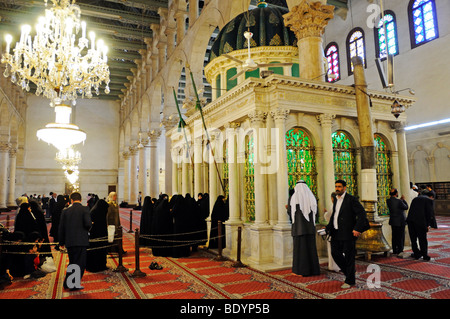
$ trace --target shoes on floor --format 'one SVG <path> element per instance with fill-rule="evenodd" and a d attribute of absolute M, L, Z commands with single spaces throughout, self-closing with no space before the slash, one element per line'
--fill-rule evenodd
<path fill-rule="evenodd" d="M 343 289 L 349 289 L 353 286 L 352 285 L 345 283 L 340 287 Z"/>
<path fill-rule="evenodd" d="M 423 260 L 426 261 L 430 261 L 431 259 L 431 257 L 429 256 L 423 256 Z"/>
<path fill-rule="evenodd" d="M 156 262 L 152 262 L 149 266 L 150 269 L 153 270 L 160 270 L 164 268 Z"/>

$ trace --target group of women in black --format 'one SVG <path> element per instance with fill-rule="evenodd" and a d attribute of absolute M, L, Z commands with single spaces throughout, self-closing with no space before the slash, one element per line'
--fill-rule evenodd
<path fill-rule="evenodd" d="M 193 252 L 197 251 L 199 245 L 206 245 L 208 241 L 207 224 L 206 220 L 209 216 L 209 196 L 206 192 L 205 194 L 198 194 L 198 200 L 195 200 L 189 193 L 184 196 L 178 194 L 174 195 L 169 199 L 168 195 L 164 194 L 160 195 L 158 199 L 153 199 L 149 196 L 146 196 L 143 203 L 140 224 L 140 246 L 151 247 L 153 256 L 172 257 L 188 257 Z M 229 218 L 228 206 L 225 200 L 224 196 L 219 196 L 213 208 L 211 215 L 211 223 L 210 239 L 208 248 L 217 248 L 217 225 L 219 219 L 224 222 Z M 225 231 L 223 226 L 222 247 L 226 247 L 224 237 Z"/>

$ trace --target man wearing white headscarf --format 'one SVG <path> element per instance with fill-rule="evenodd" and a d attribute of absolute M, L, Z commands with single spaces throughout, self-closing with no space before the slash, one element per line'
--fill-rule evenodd
<path fill-rule="evenodd" d="M 317 201 L 314 195 L 304 181 L 298 181 L 294 189 L 294 192 L 289 200 L 288 213 L 292 221 L 293 251 L 293 260 L 292 273 L 303 276 L 312 276 L 320 274 L 320 269 L 315 237 L 316 236 L 315 219 L 317 211 Z"/>

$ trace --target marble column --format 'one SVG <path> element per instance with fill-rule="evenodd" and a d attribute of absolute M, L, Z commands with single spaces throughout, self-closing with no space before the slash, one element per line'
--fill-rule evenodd
<path fill-rule="evenodd" d="M 331 194 L 335 188 L 333 151 L 332 140 L 332 126 L 335 115 L 333 114 L 321 114 L 317 116 L 317 117 L 322 129 L 323 156 L 323 172 L 324 208 L 328 210 L 332 209 Z M 323 213 L 319 212 L 322 217 L 323 217 Z"/>
<path fill-rule="evenodd" d="M 137 150 L 134 146 L 129 148 L 130 154 L 130 171 L 129 175 L 130 187 L 130 193 L 129 197 L 130 199 L 129 204 L 132 205 L 136 205 L 137 203 L 137 188 L 138 184 L 137 173 Z"/>
<path fill-rule="evenodd" d="M 397 139 L 398 155 L 399 170 L 400 180 L 399 193 L 405 196 L 406 203 L 411 203 L 412 199 L 410 196 L 410 184 L 409 167 L 408 158 L 406 137 L 404 129 L 407 124 L 398 122 L 392 125 L 396 132 Z"/>
<path fill-rule="evenodd" d="M 265 142 L 264 131 L 263 129 L 267 114 L 266 112 L 259 111 L 255 111 L 248 115 L 251 122 L 251 126 L 254 130 L 253 135 L 254 135 L 255 147 L 254 180 L 255 188 L 255 225 L 267 223 L 267 187 L 266 176 L 264 170 L 263 162 L 265 159 L 262 155 L 265 148 Z"/>
<path fill-rule="evenodd" d="M 274 262 L 280 266 L 286 267 L 292 264 L 292 260 L 293 242 L 291 232 L 291 223 L 288 216 L 286 208 L 286 204 L 288 204 L 289 194 L 288 169 L 287 164 L 286 139 L 286 123 L 289 113 L 289 109 L 279 108 L 271 112 L 271 114 L 275 123 L 275 127 L 278 131 L 277 150 L 278 157 L 277 159 L 278 169 L 276 174 L 277 182 L 277 209 L 278 217 L 277 223 L 273 229 L 273 250 Z"/>
<path fill-rule="evenodd" d="M 147 170 L 147 164 L 146 147 L 148 143 L 148 139 L 147 138 L 143 140 L 142 139 L 141 144 L 143 144 L 138 147 L 139 169 L 138 180 L 138 192 L 142 192 L 142 197 L 143 199 L 147 195 L 147 176 L 146 178 Z"/>
<path fill-rule="evenodd" d="M 8 162 L 9 144 L 7 143 L 1 143 L 0 146 L 0 209 L 7 209 L 6 201 L 7 199 L 7 176 Z"/>
<path fill-rule="evenodd" d="M 197 198 L 198 193 L 202 192 L 203 185 L 202 176 L 203 151 L 203 142 L 202 137 L 197 137 L 199 138 L 195 138 L 194 143 L 194 189 L 193 194 L 191 194 L 193 198 Z"/>
<path fill-rule="evenodd" d="M 9 169 L 10 173 L 9 174 L 8 195 L 7 206 L 13 206 L 13 207 L 17 206 L 15 199 L 16 199 L 15 191 L 16 173 L 16 159 L 17 149 L 15 148 L 10 148 L 9 151 Z"/>
<path fill-rule="evenodd" d="M 154 130 L 148 133 L 149 138 L 150 152 L 150 165 L 149 169 L 150 175 L 149 173 L 150 196 L 153 197 L 158 198 L 159 192 L 159 171 L 158 148 L 158 142 L 161 135 L 161 130 Z"/>
<path fill-rule="evenodd" d="M 211 136 L 210 139 L 209 149 L 209 186 L 210 208 L 210 216 L 212 211 L 212 210 L 219 194 L 218 193 L 218 176 L 215 164 L 215 160 L 212 153 L 215 152 L 215 136 Z M 213 152 L 211 152 L 212 148 Z"/>
<path fill-rule="evenodd" d="M 130 153 L 128 152 L 123 152 L 122 154 L 124 162 L 124 177 L 123 181 L 124 185 L 123 190 L 124 191 L 123 198 L 124 201 L 129 203 L 130 199 Z"/>
<path fill-rule="evenodd" d="M 289 27 L 295 34 L 298 40 L 299 54 L 299 61 L 300 77 L 306 79 L 324 80 L 324 76 L 326 72 L 324 65 L 323 40 L 322 36 L 328 23 L 334 16 L 334 6 L 321 3 L 317 1 L 301 0 L 299 4 L 291 9 L 290 12 L 284 15 L 285 25 Z"/>
<path fill-rule="evenodd" d="M 250 255 L 248 259 L 249 264 L 255 267 L 273 261 L 273 251 L 274 247 L 273 242 L 272 226 L 267 223 L 268 214 L 267 210 L 268 206 L 267 199 L 267 177 L 264 170 L 264 165 L 262 162 L 266 160 L 264 155 L 266 139 L 264 128 L 267 113 L 262 111 L 252 111 L 249 115 L 251 126 L 254 130 L 253 134 L 255 143 L 254 152 L 255 157 L 254 168 L 255 202 L 255 222 L 249 227 L 251 247 Z"/>

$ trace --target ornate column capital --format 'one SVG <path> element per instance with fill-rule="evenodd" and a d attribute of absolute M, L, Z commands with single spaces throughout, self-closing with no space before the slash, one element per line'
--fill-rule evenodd
<path fill-rule="evenodd" d="M 271 116 L 273 117 L 275 121 L 286 121 L 290 112 L 290 110 L 288 109 L 282 108 L 278 108 L 270 112 Z"/>
<path fill-rule="evenodd" d="M 325 5 L 318 1 L 304 0 L 296 6 L 288 13 L 284 15 L 284 19 L 285 25 L 289 27 L 295 34 L 298 40 L 309 37 L 321 37 L 329 20 L 333 19 L 334 15 L 334 6 L 330 5 Z"/>
<path fill-rule="evenodd" d="M 15 158 L 17 154 L 17 148 L 11 147 L 9 149 L 9 157 L 11 158 Z"/>
<path fill-rule="evenodd" d="M 157 129 L 159 130 L 153 130 L 149 132 L 148 131 L 148 136 L 150 140 L 151 143 L 158 142 L 159 139 L 161 135 L 161 130 Z"/>
<path fill-rule="evenodd" d="M 335 114 L 324 114 L 326 113 L 318 115 L 317 114 L 316 118 L 322 126 L 327 125 L 331 125 L 333 124 L 333 120 L 337 117 L 336 116 Z"/>
<path fill-rule="evenodd" d="M 130 157 L 130 153 L 125 151 L 126 152 L 122 152 L 122 156 L 124 160 L 128 160 Z"/>
<path fill-rule="evenodd" d="M 136 155 L 137 153 L 137 147 L 135 146 L 130 146 L 129 149 L 129 155 L 132 156 Z"/>
<path fill-rule="evenodd" d="M 398 133 L 404 133 L 404 130 L 406 126 L 406 122 L 393 122 L 395 123 L 391 123 L 391 125 L 390 125 L 392 129 L 396 131 Z"/>
<path fill-rule="evenodd" d="M 267 117 L 267 112 L 261 111 L 259 111 L 255 110 L 248 114 L 248 116 L 250 119 L 251 123 L 259 123 L 264 122 Z"/>
<path fill-rule="evenodd" d="M 162 121 L 162 125 L 163 125 L 166 131 L 171 129 L 176 126 L 178 122 L 178 118 L 177 118 L 174 116 L 165 116 Z"/>
<path fill-rule="evenodd" d="M 11 144 L 10 146 L 10 143 L 6 142 L 0 142 L 0 152 L 8 152 L 10 148 Z"/>

